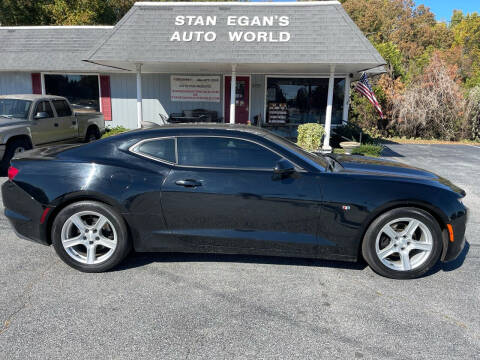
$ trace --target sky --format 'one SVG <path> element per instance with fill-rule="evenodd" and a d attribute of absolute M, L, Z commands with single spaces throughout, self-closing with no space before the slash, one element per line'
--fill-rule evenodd
<path fill-rule="evenodd" d="M 449 21 L 454 9 L 462 10 L 465 13 L 469 13 L 476 12 L 480 13 L 480 0 L 415 0 L 417 5 L 422 4 L 428 6 L 435 15 L 438 21 Z M 287 1 L 292 1 L 290 0 L 272 0 L 276 2 Z M 263 0 L 250 0 L 253 1 L 265 1 Z"/>
<path fill-rule="evenodd" d="M 437 20 L 442 21 L 449 21 L 454 9 L 462 10 L 465 13 L 469 13 L 476 12 L 480 13 L 480 0 L 416 0 L 416 5 L 422 4 L 427 5 L 436 16 Z"/>

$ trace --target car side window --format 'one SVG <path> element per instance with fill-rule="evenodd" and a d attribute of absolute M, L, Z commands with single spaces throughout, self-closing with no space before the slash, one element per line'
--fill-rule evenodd
<path fill-rule="evenodd" d="M 146 141 L 141 143 L 133 148 L 133 152 L 160 160 L 166 161 L 175 164 L 176 160 L 175 139 L 171 138 L 167 138 L 165 139 L 158 139 Z"/>
<path fill-rule="evenodd" d="M 65 100 L 52 100 L 53 104 L 57 113 L 57 116 L 60 117 L 71 116 L 72 114 L 72 112 L 68 104 Z"/>
<path fill-rule="evenodd" d="M 177 137 L 178 157 L 178 165 L 202 167 L 234 168 L 251 169 L 273 169 L 277 161 L 281 159 L 281 156 L 258 144 L 248 141 L 236 138 L 220 137 Z"/>
<path fill-rule="evenodd" d="M 40 112 L 47 112 L 50 118 L 54 117 L 54 115 L 53 110 L 49 101 L 40 101 L 37 105 L 34 114 L 35 115 Z"/>

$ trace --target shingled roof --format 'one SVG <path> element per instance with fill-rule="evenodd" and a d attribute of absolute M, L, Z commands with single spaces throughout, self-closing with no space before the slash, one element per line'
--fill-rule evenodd
<path fill-rule="evenodd" d="M 143 63 L 147 68 L 158 69 L 159 64 L 163 64 L 167 70 L 169 64 L 217 64 L 219 70 L 223 68 L 219 64 L 279 64 L 268 68 L 282 70 L 282 64 L 286 70 L 290 64 L 304 64 L 305 69 L 320 69 L 320 65 L 336 64 L 340 68 L 358 71 L 376 67 L 386 63 L 380 55 L 346 13 L 338 1 L 322 1 L 318 2 L 264 3 L 233 2 L 229 3 L 167 2 L 138 2 L 113 29 L 87 56 L 86 61 L 134 70 L 134 63 Z M 279 33 L 287 31 L 290 37 L 289 41 L 282 42 L 244 41 L 230 41 L 228 33 L 232 31 L 259 31 Z M 276 21 L 273 26 L 252 25 L 248 26 L 227 25 L 227 16 L 245 16 L 250 18 L 274 15 L 276 19 L 288 15 L 289 22 L 287 26 Z M 174 31 L 214 31 L 217 38 L 213 41 L 171 41 Z M 216 16 L 216 24 L 210 26 L 192 25 L 175 25 L 176 16 Z"/>
<path fill-rule="evenodd" d="M 112 30 L 112 26 L 34 26 L 0 27 L 0 71 L 74 71 L 78 72 L 85 71 L 110 71 L 112 69 L 82 61 L 97 42 Z"/>

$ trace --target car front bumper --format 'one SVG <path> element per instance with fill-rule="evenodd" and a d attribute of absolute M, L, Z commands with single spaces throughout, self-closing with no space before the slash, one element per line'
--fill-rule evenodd
<path fill-rule="evenodd" d="M 464 248 L 466 240 L 465 237 L 466 227 L 468 220 L 468 216 L 469 212 L 467 208 L 462 205 L 462 209 L 457 212 L 454 217 L 452 215 L 450 222 L 452 226 L 454 238 L 453 241 L 448 240 L 448 246 L 441 259 L 445 262 L 453 261 L 461 254 Z"/>

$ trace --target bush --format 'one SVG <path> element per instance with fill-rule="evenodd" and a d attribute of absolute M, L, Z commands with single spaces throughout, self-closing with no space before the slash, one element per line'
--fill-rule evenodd
<path fill-rule="evenodd" d="M 323 126 L 317 123 L 309 123 L 307 124 L 303 124 L 298 127 L 298 132 L 297 145 L 308 151 L 316 151 L 320 149 L 323 136 L 325 134 L 325 130 Z"/>
<path fill-rule="evenodd" d="M 467 99 L 467 103 L 464 121 L 462 125 L 463 134 L 462 139 L 468 139 L 474 141 L 480 141 L 480 85 L 470 90 Z"/>
<path fill-rule="evenodd" d="M 436 52 L 421 76 L 414 80 L 411 86 L 402 95 L 395 98 L 393 105 L 393 114 L 396 119 L 395 127 L 401 135 L 409 137 L 418 137 L 430 139 L 455 140 L 459 138 L 462 129 L 461 120 L 465 110 L 465 100 L 458 79 L 458 70 L 456 66 L 448 66 Z"/>
<path fill-rule="evenodd" d="M 106 127 L 106 131 L 102 138 L 104 138 L 116 135 L 131 130 L 121 126 L 115 126 L 117 127 L 107 128 Z"/>

